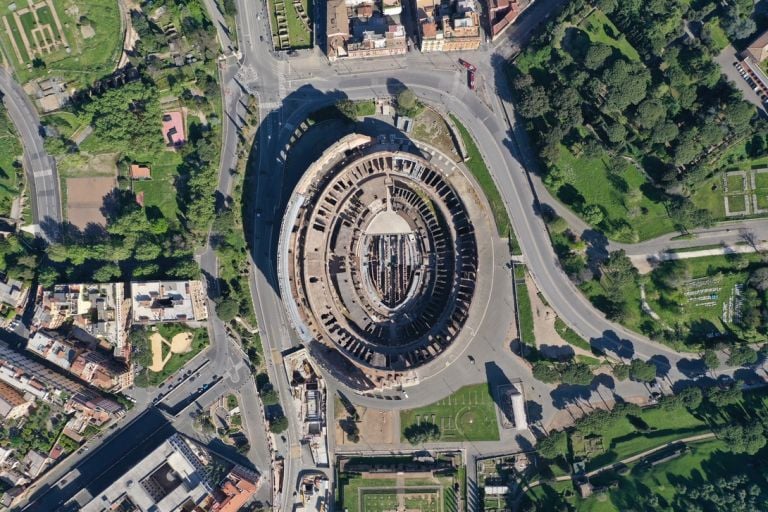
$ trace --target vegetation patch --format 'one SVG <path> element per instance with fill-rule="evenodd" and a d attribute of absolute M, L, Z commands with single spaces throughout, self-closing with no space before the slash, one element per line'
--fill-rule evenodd
<path fill-rule="evenodd" d="M 639 3 L 577 0 L 568 3 L 530 47 L 515 60 L 512 75 L 518 113 L 523 117 L 545 165 L 544 182 L 556 196 L 588 222 L 618 241 L 631 242 L 651 238 L 674 229 L 684 232 L 710 223 L 718 213 L 696 199 L 710 173 L 720 170 L 720 159 L 742 140 L 749 140 L 749 149 L 754 156 L 765 156 L 765 126 L 758 122 L 754 106 L 742 100 L 740 93 L 725 79 L 714 59 L 720 34 L 713 31 L 693 43 L 679 34 L 686 18 L 727 21 L 722 26 L 729 35 L 746 32 L 752 4 L 743 9 L 728 9 L 711 1 L 691 2 L 676 0 L 666 3 L 661 17 Z"/>
<path fill-rule="evenodd" d="M 17 134 L 4 107 L 0 103 L 0 216 L 9 217 L 11 213 L 12 201 L 19 196 L 23 173 L 21 161 L 22 153 L 22 148 Z"/>
<path fill-rule="evenodd" d="M 506 208 L 502 198 L 477 146 L 469 132 L 456 117 L 451 114 L 451 119 L 461 135 L 466 149 L 468 159 L 465 163 L 468 168 L 480 185 L 486 197 L 490 204 L 494 220 L 499 236 L 504 237 L 511 236 L 512 230 Z"/>

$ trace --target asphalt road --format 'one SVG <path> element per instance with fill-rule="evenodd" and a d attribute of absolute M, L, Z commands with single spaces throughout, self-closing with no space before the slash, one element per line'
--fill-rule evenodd
<path fill-rule="evenodd" d="M 25 168 L 31 190 L 32 214 L 36 227 L 36 231 L 49 240 L 57 238 L 62 219 L 62 209 L 58 176 L 54 159 L 48 155 L 44 148 L 39 119 L 35 108 L 23 90 L 4 67 L 0 67 L 0 92 L 11 119 L 19 134 L 24 150 Z"/>

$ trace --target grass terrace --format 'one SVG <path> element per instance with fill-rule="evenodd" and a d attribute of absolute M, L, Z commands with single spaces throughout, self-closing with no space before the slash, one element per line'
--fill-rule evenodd
<path fill-rule="evenodd" d="M 401 411 L 400 415 L 401 429 L 401 439 L 405 440 L 404 431 L 408 426 L 422 422 L 428 422 L 436 424 L 440 429 L 440 441 L 476 441 L 499 440 L 499 431 L 495 403 L 486 383 L 463 387 L 451 395 L 435 403 L 415 409 Z"/>

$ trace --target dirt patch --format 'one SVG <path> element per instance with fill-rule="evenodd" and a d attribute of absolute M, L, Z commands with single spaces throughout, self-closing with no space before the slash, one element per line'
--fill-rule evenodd
<path fill-rule="evenodd" d="M 534 334 L 539 350 L 549 357 L 563 357 L 575 354 L 593 357 L 593 353 L 571 345 L 562 339 L 555 328 L 556 313 L 549 306 L 545 304 L 538 295 L 535 282 L 526 274 L 526 283 L 532 307 L 534 320 Z"/>
<path fill-rule="evenodd" d="M 177 334 L 172 338 L 171 345 L 171 352 L 175 354 L 189 353 L 192 349 L 192 344 L 193 336 L 191 332 L 187 332 Z"/>
<path fill-rule="evenodd" d="M 151 348 L 152 352 L 152 364 L 148 369 L 154 372 L 161 372 L 173 354 L 170 350 L 163 359 L 163 351 L 162 346 L 164 344 L 170 347 L 171 346 L 165 338 L 158 333 L 153 333 L 150 337 Z"/>
<path fill-rule="evenodd" d="M 416 139 L 422 141 L 435 147 L 457 162 L 460 160 L 457 148 L 455 146 L 449 127 L 443 118 L 436 112 L 429 108 L 425 108 L 414 120 L 414 127 L 411 135 Z"/>
<path fill-rule="evenodd" d="M 395 426 L 395 416 L 397 412 L 365 408 L 357 405 L 356 409 L 360 418 L 358 424 L 360 440 L 358 443 L 352 443 L 347 439 L 337 420 L 336 425 L 336 441 L 338 445 L 351 446 L 359 445 L 363 443 L 374 444 L 392 444 L 400 439 L 396 439 L 393 431 Z M 347 416 L 343 413 L 342 417 Z"/>
<path fill-rule="evenodd" d="M 69 222 L 81 229 L 85 229 L 89 224 L 106 225 L 106 218 L 103 212 L 105 198 L 118 186 L 115 177 L 84 177 L 82 178 L 70 178 L 66 179 L 67 193 L 67 218 Z"/>

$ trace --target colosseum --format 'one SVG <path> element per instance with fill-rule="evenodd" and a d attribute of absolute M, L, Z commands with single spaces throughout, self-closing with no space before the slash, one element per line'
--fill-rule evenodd
<path fill-rule="evenodd" d="M 376 387 L 402 383 L 403 377 L 432 363 L 454 348 L 473 310 L 479 262 L 475 217 L 485 214 L 472 182 L 454 166 L 448 172 L 408 143 L 396 144 L 353 133 L 340 140 L 309 167 L 293 192 L 282 227 L 278 262 L 281 291 L 293 325 L 317 358 L 330 352 L 352 364 Z M 345 370 L 326 362 L 325 369 Z"/>

